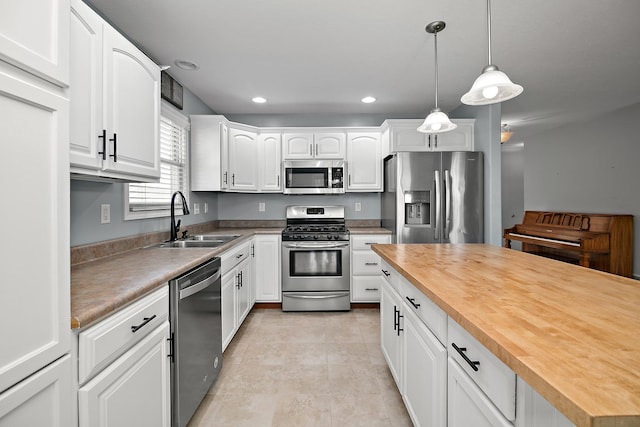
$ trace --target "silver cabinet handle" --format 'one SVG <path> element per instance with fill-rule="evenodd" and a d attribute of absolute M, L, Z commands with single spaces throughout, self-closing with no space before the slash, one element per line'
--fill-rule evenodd
<path fill-rule="evenodd" d="M 365 265 L 371 266 L 378 265 L 378 263 L 376 262 L 365 262 Z"/>
<path fill-rule="evenodd" d="M 365 291 L 377 291 L 380 289 L 376 288 L 365 288 Z"/>

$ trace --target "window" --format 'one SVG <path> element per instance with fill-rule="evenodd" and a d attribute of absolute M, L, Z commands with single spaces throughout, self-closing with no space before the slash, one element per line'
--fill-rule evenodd
<path fill-rule="evenodd" d="M 134 183 L 125 185 L 125 220 L 170 216 L 170 201 L 172 194 L 176 191 L 181 191 L 188 198 L 188 145 L 189 123 L 186 117 L 163 101 L 160 120 L 160 155 L 161 177 L 158 183 Z M 175 213 L 181 213 L 181 204 L 177 204 Z"/>

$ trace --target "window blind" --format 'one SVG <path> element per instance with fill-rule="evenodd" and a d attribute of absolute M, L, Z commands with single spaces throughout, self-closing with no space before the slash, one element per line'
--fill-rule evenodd
<path fill-rule="evenodd" d="M 182 191 L 188 198 L 187 153 L 188 127 L 179 120 L 174 120 L 163 113 L 160 119 L 160 154 L 161 174 L 159 183 L 144 183 L 128 184 L 129 212 L 143 212 L 169 210 L 171 196 L 176 191 Z M 175 211 L 181 213 L 181 205 L 177 205 Z"/>

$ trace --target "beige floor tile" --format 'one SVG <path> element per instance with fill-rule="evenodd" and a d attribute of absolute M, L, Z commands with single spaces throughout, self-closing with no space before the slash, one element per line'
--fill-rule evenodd
<path fill-rule="evenodd" d="M 327 427 L 331 426 L 331 399 L 328 395 L 306 394 L 301 393 L 297 394 L 286 393 L 278 395 L 275 412 L 271 423 L 275 427 Z"/>
<path fill-rule="evenodd" d="M 252 310 L 223 355 L 223 368 L 216 383 L 209 391 L 190 423 L 188 427 L 262 427 L 308 427 L 374 426 L 395 427 L 411 426 L 411 422 L 380 349 L 379 322 L 379 311 L 374 309 L 357 309 L 347 312 L 283 313 L 277 309 Z"/>

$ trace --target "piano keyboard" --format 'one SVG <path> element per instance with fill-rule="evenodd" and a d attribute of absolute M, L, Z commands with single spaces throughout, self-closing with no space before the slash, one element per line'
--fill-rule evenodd
<path fill-rule="evenodd" d="M 510 236 L 520 237 L 523 238 L 543 241 L 557 243 L 571 246 L 580 247 L 580 243 L 570 242 L 568 241 L 558 240 L 547 238 L 538 237 L 536 236 L 526 235 L 515 233 L 509 233 Z"/>

